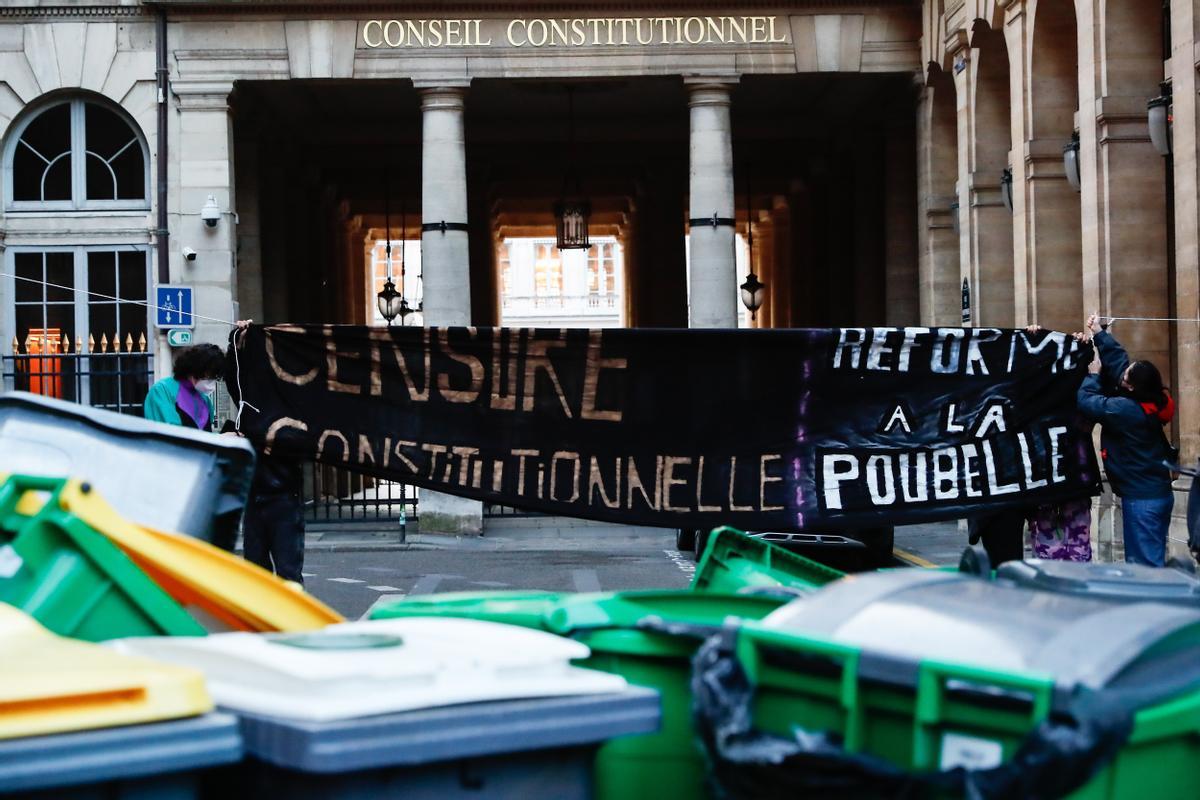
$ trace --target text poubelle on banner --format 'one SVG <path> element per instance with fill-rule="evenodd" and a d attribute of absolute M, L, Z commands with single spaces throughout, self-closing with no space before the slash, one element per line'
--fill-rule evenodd
<path fill-rule="evenodd" d="M 1088 426 L 1077 417 L 1075 395 L 1091 356 L 1091 348 L 1062 333 L 982 328 L 872 328 L 753 330 L 435 328 L 279 325 L 236 332 L 237 359 L 230 353 L 228 386 L 243 395 L 242 431 L 277 455 L 347 467 L 385 478 L 497 503 L 564 515 L 639 524 L 700 528 L 726 523 L 753 530 L 831 529 L 955 518 L 1003 505 L 1047 503 L 1097 493 L 1100 480 Z"/>

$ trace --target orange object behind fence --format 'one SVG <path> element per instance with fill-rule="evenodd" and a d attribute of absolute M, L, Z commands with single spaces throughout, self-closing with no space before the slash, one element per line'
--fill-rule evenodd
<path fill-rule="evenodd" d="M 25 342 L 26 354 L 31 357 L 25 360 L 25 367 L 28 373 L 30 393 L 62 399 L 62 360 L 59 356 L 62 345 L 61 329 L 55 328 L 40 329 L 31 328 Z"/>

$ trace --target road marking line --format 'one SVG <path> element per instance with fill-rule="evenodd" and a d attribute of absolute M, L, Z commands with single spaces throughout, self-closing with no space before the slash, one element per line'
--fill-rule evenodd
<path fill-rule="evenodd" d="M 379 606 L 404 599 L 407 596 L 403 593 L 397 593 L 393 594 L 385 594 L 378 597 L 365 612 L 361 615 L 360 620 L 369 618 L 372 612 Z"/>
<path fill-rule="evenodd" d="M 441 574 L 430 574 L 422 577 L 416 582 L 408 594 L 411 595 L 422 595 L 433 594 L 445 576 Z"/>
<path fill-rule="evenodd" d="M 672 562 L 685 574 L 689 576 L 693 576 L 697 565 L 685 557 L 680 551 L 674 550 L 665 550 L 663 551 Z"/>
<path fill-rule="evenodd" d="M 360 584 L 365 583 L 365 581 L 356 579 L 337 577 L 333 578 L 328 578 L 329 581 L 347 584 Z"/>
<path fill-rule="evenodd" d="M 316 573 L 312 573 L 302 572 L 302 576 L 306 578 L 315 577 L 316 577 Z"/>
<path fill-rule="evenodd" d="M 386 585 L 371 585 L 366 588 L 381 592 L 391 592 L 393 593 L 402 591 L 397 587 Z"/>
<path fill-rule="evenodd" d="M 910 552 L 898 548 L 894 548 L 893 553 L 897 558 L 913 566 L 924 567 L 928 568 L 937 567 L 938 565 Z"/>
<path fill-rule="evenodd" d="M 601 591 L 601 586 L 596 571 L 591 569 L 572 570 L 572 581 L 575 587 L 576 591 L 583 593 L 591 593 Z"/>

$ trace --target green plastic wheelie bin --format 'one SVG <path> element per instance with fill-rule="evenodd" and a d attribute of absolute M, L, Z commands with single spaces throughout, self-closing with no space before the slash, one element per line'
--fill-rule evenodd
<path fill-rule="evenodd" d="M 489 592 L 437 595 L 401 600 L 372 611 L 372 619 L 412 616 L 455 616 L 514 624 L 546 630 L 576 639 L 588 645 L 592 654 L 578 665 L 622 675 L 629 683 L 658 690 L 662 705 L 661 727 L 657 733 L 617 738 L 603 745 L 598 752 L 594 771 L 596 796 L 602 800 L 649 798 L 660 800 L 667 790 L 672 798 L 706 797 L 705 768 L 691 722 L 690 659 L 701 641 L 728 620 L 760 619 L 786 603 L 788 595 L 752 593 L 735 594 L 680 590 L 664 590 L 593 594 L 557 594 L 549 592 Z"/>
<path fill-rule="evenodd" d="M 594 768 L 596 797 L 602 800 L 637 798 L 698 798 L 707 796 L 705 762 L 694 732 L 691 710 L 691 659 L 702 640 L 726 623 L 760 619 L 783 605 L 788 598 L 775 595 L 669 591 L 622 592 L 607 598 L 577 597 L 562 603 L 549 617 L 548 629 L 588 644 L 592 654 L 579 665 L 620 674 L 631 684 L 657 689 L 663 705 L 659 732 L 610 740 L 600 748 Z"/>
<path fill-rule="evenodd" d="M 1081 800 L 1196 797 L 1194 765 L 1200 761 L 1200 609 L 1127 597 L 1124 602 L 1025 587 L 1016 582 L 929 570 L 899 570 L 857 576 L 790 604 L 767 617 L 710 638 L 697 657 L 695 708 L 716 781 L 732 796 L 804 796 L 835 776 L 845 796 L 891 796 L 901 790 L 929 797 L 1069 797 Z"/>
<path fill-rule="evenodd" d="M 690 587 L 694 591 L 728 592 L 763 591 L 777 590 L 784 593 L 805 594 L 843 577 L 845 573 L 746 534 L 734 528 L 726 526 L 712 530 Z"/>
<path fill-rule="evenodd" d="M 61 507 L 57 500 L 65 480 L 13 475 L 0 486 L 0 556 L 0 601 L 20 608 L 50 630 L 61 635 L 91 641 L 131 636 L 164 635 L 204 635 L 207 631 L 107 538 Z M 50 495 L 40 509 L 28 518 L 15 512 L 26 492 L 41 492 Z"/>

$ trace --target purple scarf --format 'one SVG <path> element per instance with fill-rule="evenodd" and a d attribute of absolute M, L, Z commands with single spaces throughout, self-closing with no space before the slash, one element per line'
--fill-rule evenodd
<path fill-rule="evenodd" d="M 204 398 L 191 381 L 186 379 L 179 381 L 179 390 L 176 396 L 176 404 L 178 408 L 189 416 L 200 430 L 207 430 L 210 419 L 210 414 L 208 406 Z"/>

